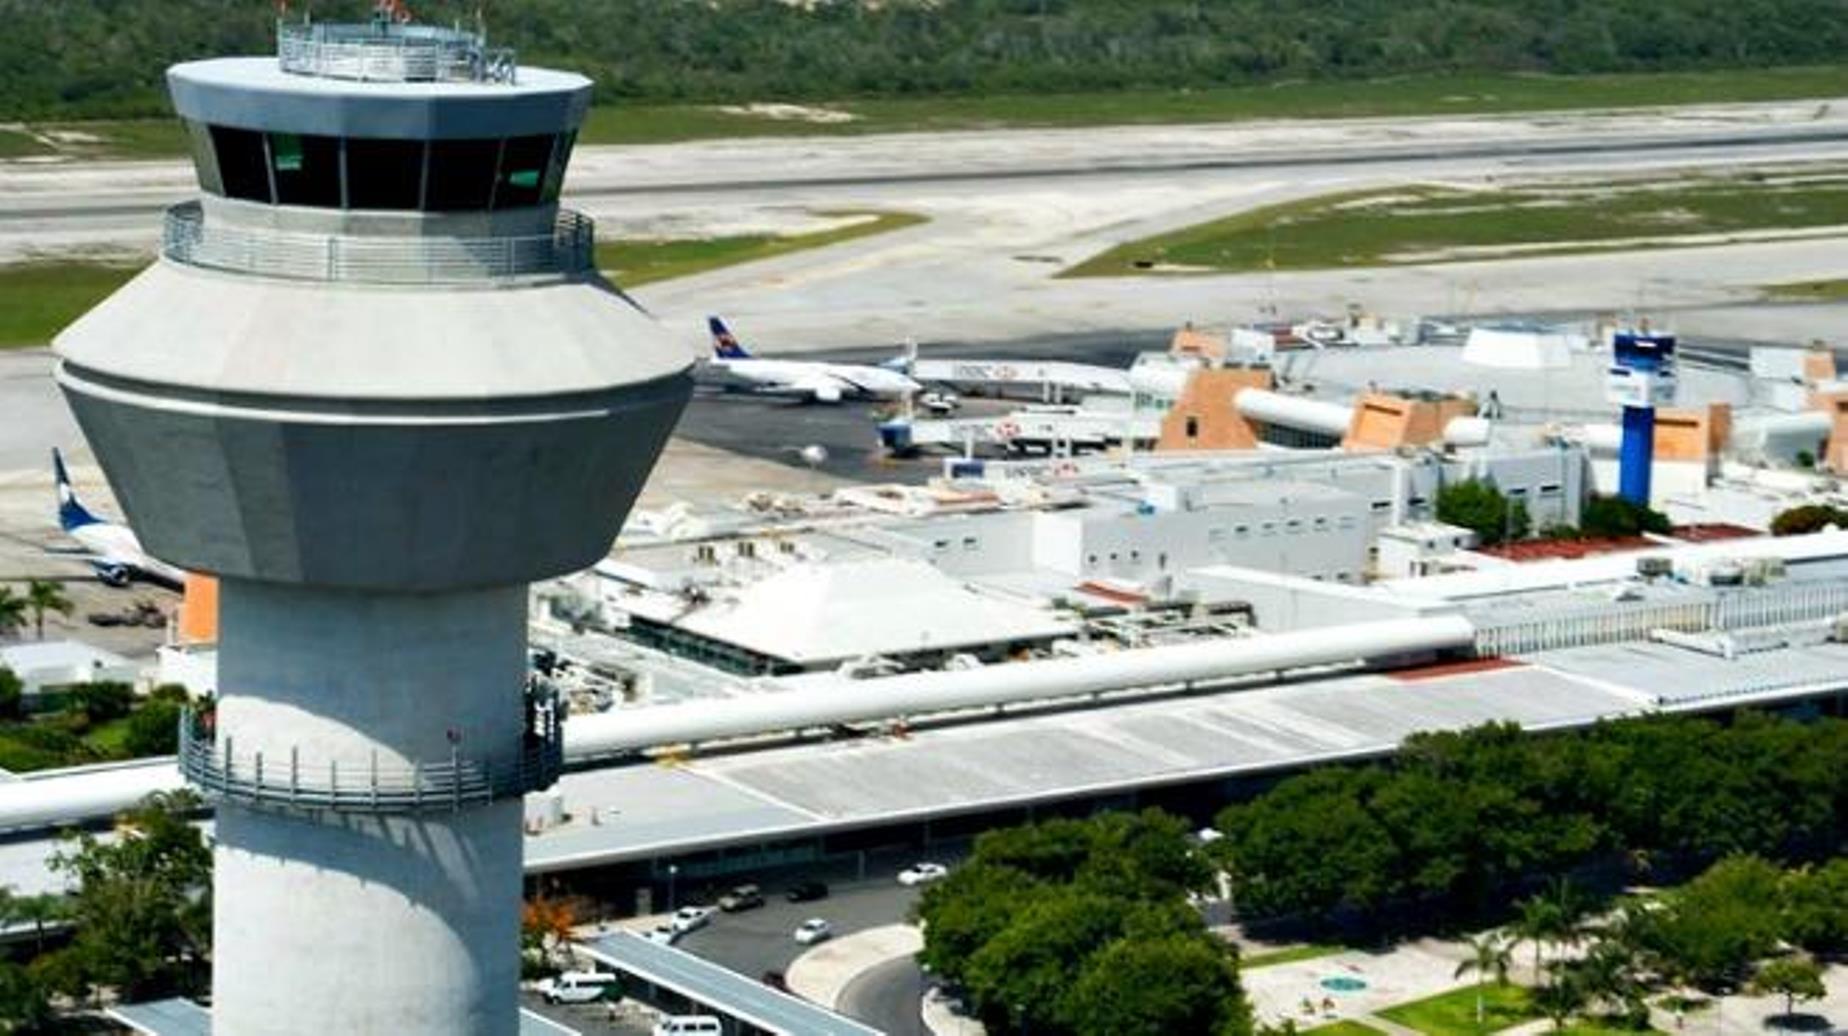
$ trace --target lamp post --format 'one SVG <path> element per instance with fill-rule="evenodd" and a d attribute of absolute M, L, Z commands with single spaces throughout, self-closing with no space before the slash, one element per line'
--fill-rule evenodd
<path fill-rule="evenodd" d="M 668 876 L 668 909 L 670 913 L 676 911 L 675 890 L 675 884 L 678 868 L 676 864 L 669 864 L 667 868 Z"/>

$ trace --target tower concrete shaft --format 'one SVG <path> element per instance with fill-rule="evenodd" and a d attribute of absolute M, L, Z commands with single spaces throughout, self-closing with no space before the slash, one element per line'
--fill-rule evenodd
<path fill-rule="evenodd" d="M 595 273 L 591 223 L 556 203 L 590 84 L 578 76 L 521 67 L 468 33 L 384 24 L 282 26 L 279 57 L 198 61 L 169 70 L 171 93 L 192 140 L 203 197 L 168 211 L 161 260 L 58 337 L 59 382 L 129 518 L 152 555 L 222 579 L 219 699 L 182 729 L 181 768 L 216 803 L 214 1026 L 219 1033 L 510 1034 L 516 1031 L 522 795 L 554 780 L 562 762 L 559 708 L 526 691 L 526 583 L 591 565 L 605 552 L 690 393 L 689 355 Z"/>

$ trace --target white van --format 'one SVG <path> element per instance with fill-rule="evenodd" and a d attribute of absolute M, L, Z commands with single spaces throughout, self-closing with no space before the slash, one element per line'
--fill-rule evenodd
<path fill-rule="evenodd" d="M 618 989 L 618 977 L 612 973 L 568 971 L 556 977 L 542 980 L 538 987 L 539 994 L 550 1004 L 595 1002 Z"/>
<path fill-rule="evenodd" d="M 668 1016 L 660 1020 L 653 1029 L 653 1036 L 722 1036 L 723 1031 L 720 1020 L 716 1017 L 708 1015 L 697 1015 L 693 1016 Z"/>

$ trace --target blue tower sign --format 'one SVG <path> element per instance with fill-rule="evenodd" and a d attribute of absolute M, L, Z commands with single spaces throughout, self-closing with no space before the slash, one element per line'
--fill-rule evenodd
<path fill-rule="evenodd" d="M 1674 403 L 1676 385 L 1674 336 L 1634 330 L 1617 332 L 1613 339 L 1613 355 L 1607 378 L 1607 398 L 1622 407 L 1622 435 L 1620 451 L 1619 494 L 1643 507 L 1649 504 L 1656 405 Z"/>

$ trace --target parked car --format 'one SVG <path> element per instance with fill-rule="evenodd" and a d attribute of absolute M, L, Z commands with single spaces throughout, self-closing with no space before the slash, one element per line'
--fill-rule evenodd
<path fill-rule="evenodd" d="M 737 912 L 763 906 L 765 901 L 759 886 L 752 884 L 745 884 L 734 887 L 719 898 L 718 907 L 725 912 Z"/>
<path fill-rule="evenodd" d="M 682 934 L 693 931 L 708 924 L 716 912 L 715 908 L 707 906 L 687 906 L 679 909 L 672 916 L 671 925 Z"/>
<path fill-rule="evenodd" d="M 763 972 L 761 976 L 761 982 L 768 987 L 783 992 L 789 992 L 789 987 L 787 983 L 785 974 L 781 971 L 772 970 Z"/>
<path fill-rule="evenodd" d="M 652 1032 L 653 1036 L 722 1036 L 724 1031 L 720 1019 L 710 1015 L 681 1015 L 664 1017 L 654 1025 Z"/>
<path fill-rule="evenodd" d="M 555 977 L 543 979 L 538 986 L 538 992 L 550 1004 L 569 1003 L 574 1004 L 594 1002 L 618 990 L 618 977 L 612 973 L 598 972 L 567 971 Z"/>
<path fill-rule="evenodd" d="M 941 864 L 930 862 L 918 862 L 898 873 L 898 881 L 902 886 L 917 886 L 938 880 L 948 875 L 948 869 Z"/>
<path fill-rule="evenodd" d="M 832 933 L 831 925 L 827 920 L 819 918 L 812 918 L 803 922 L 794 932 L 794 938 L 799 944 L 810 945 L 823 941 L 831 937 Z"/>
<path fill-rule="evenodd" d="M 664 945 L 671 945 L 678 939 L 682 932 L 670 923 L 664 922 L 647 931 L 643 936 L 653 942 Z"/>
<path fill-rule="evenodd" d="M 803 881 L 792 886 L 786 891 L 785 898 L 790 902 L 805 902 L 819 900 L 825 898 L 829 895 L 829 888 L 825 883 L 818 881 Z"/>
<path fill-rule="evenodd" d="M 960 400 L 954 392 L 942 389 L 923 391 L 917 398 L 917 404 L 928 413 L 941 416 L 954 412 L 960 405 Z"/>

